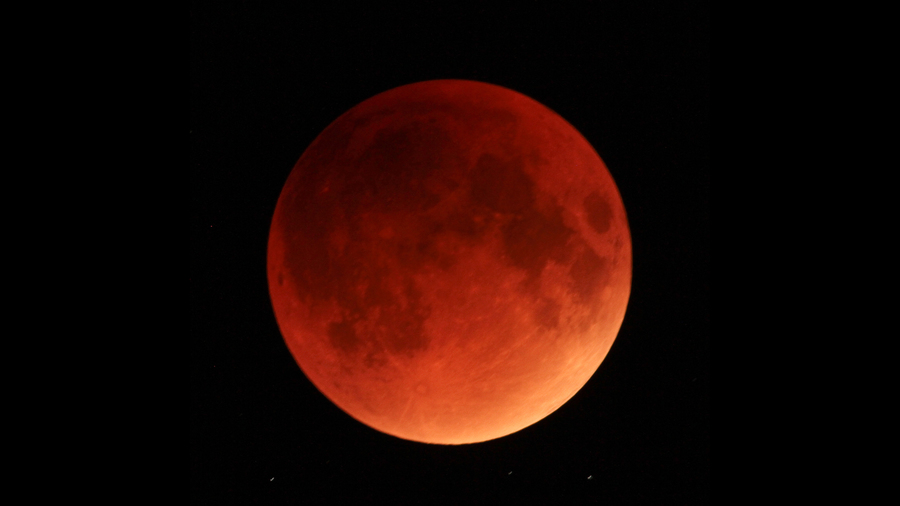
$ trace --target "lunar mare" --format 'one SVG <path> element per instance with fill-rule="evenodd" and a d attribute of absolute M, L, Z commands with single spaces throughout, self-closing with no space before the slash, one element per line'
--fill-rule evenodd
<path fill-rule="evenodd" d="M 597 370 L 619 332 L 630 293 L 632 263 L 630 235 L 622 199 L 608 169 L 587 141 L 556 113 L 522 94 L 497 86 L 469 81 L 443 80 L 405 85 L 368 99 L 336 119 L 303 153 L 287 180 L 276 207 L 269 235 L 267 273 L 274 312 L 287 346 L 304 373 L 324 395 L 352 417 L 377 430 L 408 440 L 444 444 L 474 443 L 505 436 L 541 420 L 571 398 Z"/>

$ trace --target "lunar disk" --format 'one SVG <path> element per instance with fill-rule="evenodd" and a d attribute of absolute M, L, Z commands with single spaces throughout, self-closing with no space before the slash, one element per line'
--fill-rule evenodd
<path fill-rule="evenodd" d="M 267 276 L 275 316 L 289 350 L 304 373 L 325 396 L 353 418 L 377 430 L 404 439 L 428 443 L 466 444 L 499 438 L 534 424 L 559 408 L 587 382 L 608 353 L 623 321 L 631 287 L 632 247 L 625 211 L 618 189 L 602 160 L 578 131 L 550 109 L 521 94 L 499 86 L 470 81 L 438 80 L 400 86 L 364 101 L 335 120 L 309 146 L 290 173 L 276 206 L 268 241 Z"/>

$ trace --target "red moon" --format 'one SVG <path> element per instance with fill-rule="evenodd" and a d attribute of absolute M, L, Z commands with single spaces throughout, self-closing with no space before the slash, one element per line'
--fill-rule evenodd
<path fill-rule="evenodd" d="M 268 242 L 267 277 L 275 315 L 286 344 L 303 372 L 326 397 L 355 419 L 379 431 L 407 440 L 439 444 L 466 444 L 495 439 L 523 429 L 548 416 L 576 394 L 603 362 L 622 324 L 630 292 L 632 272 L 631 237 L 621 196 L 606 166 L 582 135 L 555 112 L 522 94 L 495 85 L 461 80 L 436 80 L 397 87 L 362 102 L 331 123 L 306 150 L 290 173 L 276 206 Z"/>

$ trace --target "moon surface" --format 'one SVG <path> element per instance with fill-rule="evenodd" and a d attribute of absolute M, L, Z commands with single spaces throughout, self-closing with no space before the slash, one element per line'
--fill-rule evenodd
<path fill-rule="evenodd" d="M 540 421 L 575 395 L 603 362 L 621 326 L 630 294 L 632 270 L 631 238 L 622 199 L 606 165 L 579 132 L 553 111 L 524 95 L 502 87 L 473 81 L 437 80 L 397 87 L 360 103 L 329 125 L 305 151 L 286 180 L 272 219 L 268 245 L 267 276 L 274 312 L 285 342 L 303 372 L 324 395 L 353 418 L 377 430 L 407 440 L 439 444 L 467 444 L 503 437 Z"/>

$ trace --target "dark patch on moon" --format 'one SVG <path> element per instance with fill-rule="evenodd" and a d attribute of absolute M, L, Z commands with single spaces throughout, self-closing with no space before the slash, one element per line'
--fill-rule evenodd
<path fill-rule="evenodd" d="M 352 323 L 346 320 L 342 320 L 338 322 L 331 322 L 328 326 L 327 333 L 329 337 L 331 345 L 335 348 L 347 352 L 351 352 L 356 350 L 359 345 L 359 340 Z"/>
<path fill-rule="evenodd" d="M 548 261 L 552 258 L 559 256 L 559 250 L 564 248 L 574 231 L 564 224 L 560 209 L 554 208 L 550 213 L 544 214 L 533 208 L 525 213 L 515 217 L 504 225 L 502 229 L 505 251 L 513 265 L 526 271 L 530 277 L 535 278 L 540 276 Z"/>
<path fill-rule="evenodd" d="M 545 330 L 557 329 L 560 324 L 561 302 L 540 295 L 540 278 L 549 261 L 565 264 L 571 263 L 569 271 L 576 300 L 582 304 L 590 304 L 607 277 L 606 264 L 578 234 L 564 222 L 562 207 L 555 202 L 538 204 L 536 181 L 526 171 L 522 156 L 506 159 L 485 153 L 478 160 L 471 174 L 470 198 L 474 209 L 485 209 L 489 211 L 483 214 L 488 220 L 499 223 L 504 255 L 508 264 L 524 271 L 527 275 L 521 288 L 540 298 L 532 316 L 537 324 Z M 585 200 L 590 222 L 599 233 L 610 228 L 611 213 L 608 204 L 595 191 Z M 535 159 L 534 164 L 540 166 Z"/>
<path fill-rule="evenodd" d="M 382 347 L 376 345 L 373 350 L 369 351 L 366 355 L 363 361 L 363 365 L 368 369 L 384 367 L 388 362 Z"/>
<path fill-rule="evenodd" d="M 430 236 L 416 242 L 415 249 L 415 253 L 416 261 L 405 264 L 410 267 L 421 267 L 427 264 L 437 266 L 441 271 L 446 271 L 452 268 L 457 262 L 457 257 L 449 252 L 440 248 L 434 236 Z"/>
<path fill-rule="evenodd" d="M 441 225 L 443 227 L 467 240 L 473 241 L 482 238 L 487 228 L 487 215 L 471 212 L 455 211 L 449 215 Z"/>
<path fill-rule="evenodd" d="M 538 278 L 549 260 L 565 257 L 564 249 L 574 231 L 563 223 L 562 207 L 554 204 L 547 210 L 538 209 L 534 179 L 524 170 L 524 161 L 520 156 L 507 161 L 490 154 L 484 154 L 479 158 L 471 175 L 471 197 L 476 206 L 482 206 L 502 215 L 501 230 L 505 252 L 512 266 L 525 270 L 531 279 Z"/>
<path fill-rule="evenodd" d="M 422 122 L 412 122 L 407 124 L 385 128 L 376 132 L 374 140 L 358 162 L 359 181 L 365 188 L 361 192 L 369 203 L 384 211 L 400 211 L 425 212 L 440 202 L 440 197 L 428 189 L 423 182 L 445 169 L 461 163 L 459 151 L 446 131 L 434 124 Z"/>
<path fill-rule="evenodd" d="M 430 315 L 430 309 L 422 302 L 422 293 L 418 290 L 410 277 L 401 274 L 403 285 L 398 294 L 384 286 L 383 280 L 390 276 L 398 276 L 398 273 L 385 273 L 381 276 L 374 277 L 366 294 L 365 307 L 368 308 L 366 317 L 374 327 L 371 332 L 380 344 L 391 354 L 404 354 L 411 355 L 428 347 L 429 340 L 424 329 L 424 323 Z M 373 309 L 377 309 L 377 316 L 373 315 Z"/>
<path fill-rule="evenodd" d="M 331 345 L 345 355 L 365 354 L 365 364 L 376 365 L 385 362 L 383 353 L 411 355 L 426 348 L 430 340 L 424 329 L 424 323 L 430 315 L 430 309 L 423 303 L 422 295 L 408 275 L 391 270 L 364 264 L 366 253 L 365 244 L 354 244 L 351 253 L 340 259 L 343 266 L 330 270 L 332 298 L 346 315 L 340 321 L 330 322 L 327 331 Z M 398 279 L 400 286 L 396 286 Z"/>
<path fill-rule="evenodd" d="M 595 191 L 586 196 L 583 203 L 587 216 L 587 220 L 590 225 L 597 233 L 602 234 L 606 233 L 610 229 L 612 218 L 612 209 L 608 202 Z"/>
<path fill-rule="evenodd" d="M 339 154 L 325 164 L 323 158 L 314 158 L 314 167 L 299 174 L 301 180 L 293 185 L 301 190 L 286 202 L 288 208 L 282 215 L 296 217 L 285 229 L 296 231 L 286 238 L 291 255 L 286 259 L 288 275 L 294 278 L 299 299 L 325 308 L 333 300 L 343 313 L 342 320 L 329 323 L 328 336 L 332 346 L 343 353 L 355 355 L 361 363 L 373 366 L 384 363 L 384 354 L 412 354 L 427 348 L 430 340 L 424 329 L 424 323 L 431 314 L 411 276 L 427 263 L 449 269 L 456 260 L 452 252 L 444 251 L 438 239 L 441 234 L 455 233 L 475 240 L 484 230 L 484 224 L 462 213 L 450 214 L 445 222 L 426 215 L 428 211 L 459 187 L 460 150 L 441 126 L 425 121 L 415 121 L 405 124 L 391 125 L 375 132 L 374 139 L 356 161 L 347 161 Z M 341 139 L 319 147 L 342 151 L 353 133 L 340 130 L 328 133 Z M 338 248 L 331 239 L 338 230 L 344 238 L 343 245 Z M 363 119 L 344 124 L 351 127 Z"/>
<path fill-rule="evenodd" d="M 570 268 L 569 273 L 576 295 L 582 303 L 589 302 L 594 295 L 604 284 L 609 274 L 606 260 L 600 257 L 590 247 L 585 247 Z"/>
<path fill-rule="evenodd" d="M 521 213 L 533 208 L 535 203 L 534 188 L 534 182 L 524 170 L 521 157 L 506 161 L 490 154 L 483 154 L 478 160 L 471 176 L 471 195 L 474 202 L 486 206 L 494 211 L 502 213 Z"/>
<path fill-rule="evenodd" d="M 560 303 L 553 299 L 544 297 L 540 300 L 534 314 L 535 321 L 542 328 L 550 330 L 558 328 L 560 320 L 561 309 L 562 307 Z"/>

